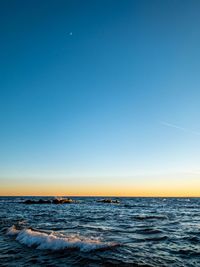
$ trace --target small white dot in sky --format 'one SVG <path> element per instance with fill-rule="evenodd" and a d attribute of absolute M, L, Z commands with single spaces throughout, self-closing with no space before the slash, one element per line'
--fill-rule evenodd
<path fill-rule="evenodd" d="M 72 32 L 70 32 L 69 35 L 72 36 Z"/>

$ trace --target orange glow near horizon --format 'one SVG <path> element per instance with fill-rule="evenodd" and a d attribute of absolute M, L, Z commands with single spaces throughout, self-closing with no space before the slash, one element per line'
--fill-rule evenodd
<path fill-rule="evenodd" d="M 200 197 L 200 181 L 198 180 L 191 182 L 188 180 L 177 184 L 177 182 L 172 183 L 168 183 L 167 181 L 160 183 L 150 183 L 132 184 L 127 185 L 127 183 L 105 184 L 96 183 L 88 184 L 70 185 L 70 186 L 65 183 L 53 183 L 47 184 L 43 183 L 37 184 L 38 183 L 32 184 L 7 184 L 1 185 L 0 192 L 0 196 L 99 196 L 138 197 Z"/>

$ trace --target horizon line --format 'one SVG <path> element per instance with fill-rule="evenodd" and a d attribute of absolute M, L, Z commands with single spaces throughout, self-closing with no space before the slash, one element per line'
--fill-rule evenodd
<path fill-rule="evenodd" d="M 109 196 L 103 195 L 70 195 L 0 195 L 0 197 L 99 197 L 116 198 L 200 198 L 200 194 L 199 196 L 185 196 L 183 195 L 179 196 L 173 195 L 175 196 L 158 196 L 160 195 L 152 196 L 119 196 L 113 195 Z"/>

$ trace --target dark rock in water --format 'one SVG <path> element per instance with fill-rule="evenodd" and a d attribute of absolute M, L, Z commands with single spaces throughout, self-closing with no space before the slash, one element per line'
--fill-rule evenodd
<path fill-rule="evenodd" d="M 64 199 L 66 198 L 57 199 L 57 198 L 53 200 L 52 203 L 55 204 L 65 204 L 78 203 L 78 202 L 69 198 Z"/>
<path fill-rule="evenodd" d="M 55 199 L 51 202 L 54 204 L 60 204 L 60 201 L 57 199 Z"/>
<path fill-rule="evenodd" d="M 26 204 L 51 204 L 51 201 L 49 200 L 45 200 L 41 199 L 37 201 L 33 200 L 27 200 L 23 203 Z"/>
<path fill-rule="evenodd" d="M 49 200 L 44 200 L 40 199 L 38 202 L 38 204 L 51 204 L 51 201 Z"/>
<path fill-rule="evenodd" d="M 105 199 L 100 199 L 102 200 L 98 200 L 97 202 L 106 203 L 111 203 L 118 204 L 121 202 L 119 200 Z"/>
<path fill-rule="evenodd" d="M 63 204 L 78 203 L 78 202 L 69 198 L 64 199 L 62 198 L 58 199 L 56 198 L 52 200 L 45 200 L 41 199 L 37 200 L 27 200 L 22 203 L 26 204 Z"/>
<path fill-rule="evenodd" d="M 27 200 L 22 203 L 27 204 L 34 204 L 36 202 L 31 200 Z"/>

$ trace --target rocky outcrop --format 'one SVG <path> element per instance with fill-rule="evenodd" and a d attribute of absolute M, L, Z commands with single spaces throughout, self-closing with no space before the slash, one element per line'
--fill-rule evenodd
<path fill-rule="evenodd" d="M 56 199 L 49 200 L 45 200 L 41 199 L 37 200 L 27 200 L 22 203 L 27 204 L 29 204 L 27 205 L 34 204 L 65 204 L 78 203 L 78 202 L 69 198 L 54 198 Z"/>
<path fill-rule="evenodd" d="M 28 200 L 24 201 L 24 204 L 51 204 L 51 201 L 49 200 L 45 200 L 42 199 L 38 200 Z"/>
<path fill-rule="evenodd" d="M 77 203 L 77 201 L 75 201 L 69 198 L 65 199 L 55 199 L 51 202 L 54 204 L 64 204 Z"/>

